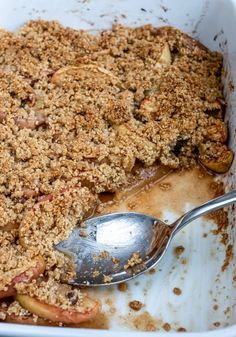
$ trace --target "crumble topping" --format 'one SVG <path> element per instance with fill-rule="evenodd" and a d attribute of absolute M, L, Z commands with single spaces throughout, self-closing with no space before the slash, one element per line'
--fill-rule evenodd
<path fill-rule="evenodd" d="M 144 305 L 143 303 L 137 300 L 134 300 L 129 302 L 129 307 L 134 310 L 137 311 L 139 311 Z"/>
<path fill-rule="evenodd" d="M 225 144 L 227 140 L 227 129 L 223 122 L 225 104 L 221 83 L 222 57 L 219 53 L 211 51 L 179 30 L 169 27 L 156 28 L 149 25 L 137 28 L 130 28 L 116 25 L 109 31 L 105 31 L 96 36 L 64 27 L 54 21 L 28 21 L 19 31 L 14 33 L 0 30 L 0 184 L 0 284 L 0 289 L 5 291 L 15 277 L 35 266 L 35 256 L 42 256 L 46 264 L 45 273 L 36 280 L 14 284 L 18 292 L 39 298 L 47 303 L 67 309 L 73 307 L 83 313 L 83 293 L 68 286 L 68 296 L 58 296 L 62 281 L 72 277 L 74 272 L 68 257 L 54 249 L 55 244 L 67 238 L 72 229 L 83 221 L 99 202 L 98 194 L 104 192 L 114 192 L 127 185 L 138 163 L 146 167 L 158 163 L 172 168 L 191 167 L 199 158 L 203 165 L 217 172 L 226 171 L 234 157 Z M 17 302 L 13 302 L 9 308 L 9 313 L 22 313 Z M 137 255 L 128 266 L 140 262 Z M 223 166 L 218 165 L 223 157 Z"/>
<path fill-rule="evenodd" d="M 124 282 L 123 283 L 119 283 L 117 286 L 118 290 L 122 292 L 126 292 L 128 289 L 128 284 Z"/>
<path fill-rule="evenodd" d="M 128 260 L 126 265 L 124 265 L 124 269 L 127 270 L 125 269 L 131 268 L 138 265 L 143 262 L 142 258 L 140 256 L 139 252 L 134 252 L 130 258 Z"/>
<path fill-rule="evenodd" d="M 182 290 L 179 288 L 175 287 L 174 289 L 173 287 L 173 293 L 178 296 L 182 294 Z"/>
<path fill-rule="evenodd" d="M 106 283 L 110 283 L 112 281 L 112 277 L 108 275 L 103 275 L 103 282 Z"/>
<path fill-rule="evenodd" d="M 51 277 L 46 281 L 42 281 L 36 288 L 33 281 L 31 284 L 23 285 L 22 283 L 17 285 L 16 287 L 19 293 L 28 295 L 34 297 L 43 302 L 55 306 L 57 306 L 63 309 L 68 309 L 77 310 L 82 313 L 86 308 L 84 308 L 84 295 L 79 289 L 71 288 L 71 286 L 63 284 L 60 284 Z"/>

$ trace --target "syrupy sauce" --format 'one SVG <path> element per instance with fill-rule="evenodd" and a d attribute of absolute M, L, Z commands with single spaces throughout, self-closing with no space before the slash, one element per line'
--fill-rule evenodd
<path fill-rule="evenodd" d="M 109 329 L 109 319 L 108 315 L 107 315 L 103 313 L 100 313 L 91 321 L 84 322 L 77 325 L 69 326 L 72 327 L 86 328 L 91 329 Z"/>
<path fill-rule="evenodd" d="M 162 167 L 147 171 L 144 170 L 137 181 L 128 188 L 115 194 L 108 194 L 104 200 L 103 204 L 98 208 L 97 213 L 103 214 L 120 211 L 131 211 L 149 214 L 163 219 L 163 211 L 168 210 L 180 215 L 184 213 L 186 203 L 196 206 L 214 197 L 216 189 L 215 186 L 214 177 L 200 167 L 189 170 L 179 171 L 173 171 Z"/>

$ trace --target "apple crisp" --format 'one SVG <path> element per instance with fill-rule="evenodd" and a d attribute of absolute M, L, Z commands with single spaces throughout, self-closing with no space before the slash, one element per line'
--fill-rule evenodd
<path fill-rule="evenodd" d="M 221 84 L 222 64 L 222 55 L 217 52 L 213 52 L 181 31 L 171 27 L 156 28 L 148 25 L 137 28 L 131 28 L 115 25 L 112 30 L 104 31 L 97 35 L 90 35 L 86 32 L 63 27 L 58 23 L 39 20 L 27 22 L 18 32 L 0 31 L 1 42 L 0 47 L 0 201 L 0 277 L 1 319 L 22 322 L 22 317 L 32 317 L 33 322 L 43 318 L 43 324 L 52 321 L 62 324 L 78 323 L 93 318 L 99 310 L 99 304 L 80 290 L 63 284 L 75 274 L 69 258 L 54 249 L 54 245 L 67 238 L 72 229 L 93 213 L 100 202 L 99 193 L 114 192 L 127 185 L 135 177 L 137 165 L 144 167 L 160 164 L 172 169 L 189 168 L 199 163 L 217 173 L 227 172 L 233 159 L 233 154 L 227 147 L 227 128 L 223 121 L 225 105 Z"/>

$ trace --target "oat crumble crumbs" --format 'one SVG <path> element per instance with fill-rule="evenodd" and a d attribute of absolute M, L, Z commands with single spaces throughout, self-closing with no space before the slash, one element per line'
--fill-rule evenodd
<path fill-rule="evenodd" d="M 132 300 L 134 301 L 129 302 L 129 307 L 133 310 L 138 311 L 144 306 L 142 302 L 141 304 L 141 302 L 137 300 Z"/>
<path fill-rule="evenodd" d="M 108 259 L 110 256 L 109 252 L 104 250 L 104 252 L 103 250 L 100 254 L 99 252 L 99 255 L 96 255 L 93 257 L 94 261 L 100 261 L 98 260 Z"/>
<path fill-rule="evenodd" d="M 65 28 L 55 21 L 36 20 L 28 22 L 14 33 L 1 29 L 0 62 L 0 268 L 0 297 L 11 296 L 16 293 L 26 294 L 48 304 L 68 310 L 72 308 L 82 313 L 86 311 L 86 294 L 62 283 L 74 276 L 74 269 L 68 257 L 54 249 L 54 245 L 67 238 L 74 226 L 83 226 L 83 220 L 93 213 L 100 203 L 99 194 L 106 192 L 113 193 L 126 186 L 135 175 L 136 164 L 146 167 L 159 163 L 172 169 L 192 167 L 199 160 L 208 168 L 216 172 L 223 172 L 229 168 L 233 155 L 225 144 L 227 140 L 227 128 L 223 121 L 225 105 L 221 84 L 222 54 L 210 51 L 198 42 L 173 27 L 156 28 L 150 25 L 134 28 L 114 25 L 112 29 L 95 36 L 84 31 Z M 1 305 L 0 320 L 9 317 L 26 317 L 30 314 L 35 323 L 37 317 L 21 307 L 17 301 Z M 134 253 L 128 262 L 127 268 L 142 262 L 138 253 Z M 40 256 L 46 263 L 39 269 L 36 262 L 36 256 Z M 147 330 L 155 330 L 155 325 L 150 318 Z M 163 190 L 170 187 L 162 185 Z"/>
<path fill-rule="evenodd" d="M 108 275 L 103 275 L 103 279 L 104 283 L 110 283 L 112 281 L 112 277 Z"/>
<path fill-rule="evenodd" d="M 124 269 L 127 270 L 129 268 L 131 268 L 141 263 L 142 263 L 142 258 L 141 258 L 139 253 L 138 252 L 134 252 L 130 258 L 130 260 L 129 258 L 126 265 L 124 265 Z"/>
<path fill-rule="evenodd" d="M 171 188 L 171 184 L 169 183 L 160 183 L 159 186 L 161 190 L 166 191 L 170 190 Z"/>
<path fill-rule="evenodd" d="M 93 276 L 95 279 L 98 275 L 99 277 L 100 272 L 97 270 L 95 270 L 92 275 L 93 275 Z"/>
<path fill-rule="evenodd" d="M 185 248 L 182 246 L 176 246 L 174 249 L 174 254 L 178 257 L 184 252 Z"/>
<path fill-rule="evenodd" d="M 128 284 L 124 282 L 123 283 L 119 283 L 117 287 L 119 291 L 124 292 L 126 292 L 128 289 Z"/>
<path fill-rule="evenodd" d="M 118 258 L 114 257 L 111 258 L 113 264 L 118 265 L 120 261 L 119 260 Z"/>
<path fill-rule="evenodd" d="M 216 327 L 220 327 L 221 323 L 219 322 L 215 322 L 212 324 Z"/>
<path fill-rule="evenodd" d="M 164 323 L 162 326 L 163 329 L 168 332 L 171 330 L 171 325 L 168 323 Z"/>
<path fill-rule="evenodd" d="M 173 287 L 173 293 L 178 296 L 182 294 L 182 290 L 179 288 L 175 287 L 174 289 Z"/>

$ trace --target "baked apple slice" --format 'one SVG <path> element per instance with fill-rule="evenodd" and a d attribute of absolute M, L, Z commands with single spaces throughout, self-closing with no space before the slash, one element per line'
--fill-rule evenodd
<path fill-rule="evenodd" d="M 33 130 L 44 124 L 45 124 L 46 120 L 45 116 L 43 114 L 39 113 L 36 113 L 34 117 L 28 118 L 17 118 L 15 121 L 18 126 L 20 129 L 24 129 L 24 128 Z"/>
<path fill-rule="evenodd" d="M 0 230 L 8 232 L 10 232 L 10 231 L 18 229 L 20 225 L 19 222 L 15 221 L 10 221 L 2 227 L 0 227 Z"/>
<path fill-rule="evenodd" d="M 82 64 L 84 65 L 76 66 L 67 66 L 60 69 L 55 72 L 52 77 L 51 80 L 52 83 L 57 85 L 61 85 L 63 81 L 63 79 L 66 75 L 75 76 L 83 72 L 87 73 L 90 72 L 95 73 L 99 73 L 111 78 L 121 85 L 122 85 L 120 79 L 111 72 L 108 70 L 95 64 Z"/>
<path fill-rule="evenodd" d="M 44 260 L 41 256 L 37 256 L 35 259 L 36 260 L 36 264 L 35 266 L 30 268 L 24 272 L 14 277 L 9 285 L 6 290 L 4 290 L 0 291 L 0 299 L 3 298 L 12 296 L 16 295 L 16 291 L 15 286 L 18 283 L 28 283 L 33 279 L 37 279 L 44 271 L 46 266 Z"/>
<path fill-rule="evenodd" d="M 96 316 L 99 311 L 100 307 L 99 303 L 87 297 L 84 298 L 86 310 L 83 312 L 73 309 L 63 309 L 57 306 L 45 303 L 38 299 L 25 295 L 17 294 L 16 299 L 20 304 L 23 308 L 36 315 L 42 318 L 49 320 L 53 322 L 60 322 L 70 324 L 76 324 L 87 321 L 92 319 Z"/>
<path fill-rule="evenodd" d="M 52 326 L 58 326 L 58 323 L 52 322 L 46 320 L 38 317 L 36 321 L 35 318 L 32 314 L 28 315 L 23 315 L 12 313 L 9 314 L 6 306 L 5 308 L 0 308 L 0 322 L 2 321 L 6 323 L 25 324 L 29 325 Z"/>
<path fill-rule="evenodd" d="M 158 62 L 160 63 L 168 66 L 171 65 L 171 61 L 172 62 L 170 49 L 168 43 L 166 42 L 162 51 L 162 53 L 160 57 Z"/>
<path fill-rule="evenodd" d="M 204 148 L 204 146 L 200 146 L 199 150 L 200 154 L 199 159 L 200 163 L 205 167 L 210 170 L 217 173 L 226 173 L 229 169 L 230 168 L 234 158 L 234 155 L 232 151 L 227 148 L 227 146 L 223 145 L 216 145 L 214 149 L 217 155 L 216 156 L 212 156 L 209 154 L 207 154 L 207 149 Z"/>
<path fill-rule="evenodd" d="M 209 169 L 214 172 L 219 173 L 226 173 L 229 169 L 232 163 L 234 156 L 232 152 L 233 151 L 227 150 L 229 151 L 225 151 L 223 156 L 220 158 L 207 160 L 205 159 L 201 159 L 200 157 L 200 162 L 201 162 L 203 166 Z"/>

